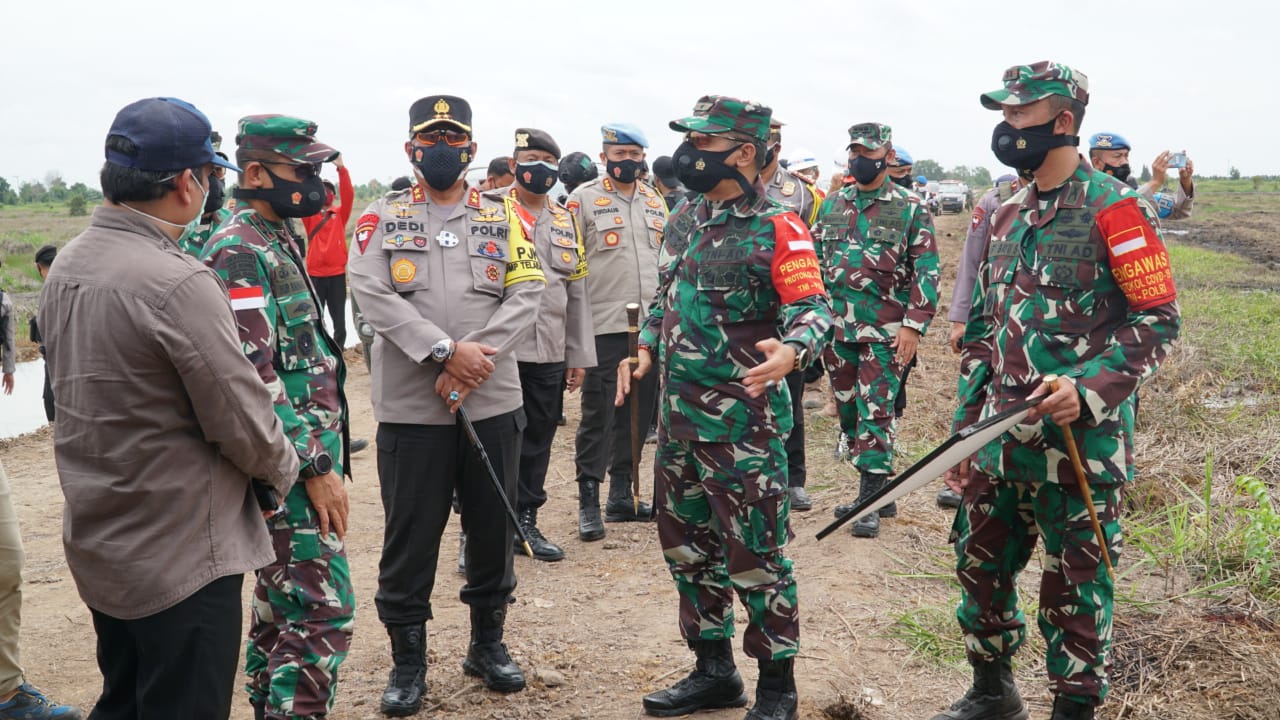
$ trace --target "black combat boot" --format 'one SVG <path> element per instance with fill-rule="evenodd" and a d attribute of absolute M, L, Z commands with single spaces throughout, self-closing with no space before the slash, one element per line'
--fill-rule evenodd
<path fill-rule="evenodd" d="M 256 701 L 251 701 L 251 707 L 252 705 L 255 720 L 265 720 L 266 717 L 265 712 L 265 700 L 258 700 Z"/>
<path fill-rule="evenodd" d="M 637 512 L 632 492 L 632 486 L 629 478 L 615 478 L 611 476 L 608 498 L 605 511 L 605 522 L 647 522 L 651 520 L 651 509 L 649 504 L 641 501 Z"/>
<path fill-rule="evenodd" d="M 1095 707 L 1089 702 L 1076 702 L 1063 695 L 1055 695 L 1053 710 L 1050 720 L 1094 720 L 1095 714 Z"/>
<path fill-rule="evenodd" d="M 468 654 L 463 664 L 464 671 L 469 675 L 482 678 L 485 686 L 491 690 L 507 693 L 523 690 L 526 686 L 525 676 L 511 658 L 504 643 L 502 643 L 506 609 L 504 605 L 495 607 L 471 607 L 471 641 Z"/>
<path fill-rule="evenodd" d="M 599 502 L 599 483 L 595 481 L 581 481 L 579 485 L 579 539 L 585 542 L 600 540 L 605 536 L 605 529 L 601 517 Z"/>
<path fill-rule="evenodd" d="M 564 558 L 564 552 L 562 548 L 546 539 L 537 527 L 537 508 L 522 508 L 517 515 L 521 528 L 528 540 L 535 559 L 548 562 L 558 561 Z M 520 536 L 516 534 L 513 541 L 513 551 L 517 554 L 525 554 Z"/>
<path fill-rule="evenodd" d="M 387 625 L 391 640 L 393 663 L 387 686 L 382 695 L 381 712 L 385 715 L 395 717 L 415 715 L 419 710 L 426 688 L 425 682 L 426 660 L 426 644 L 425 623 L 407 625 Z"/>
<path fill-rule="evenodd" d="M 1017 690 L 1013 677 L 1010 660 L 1006 658 L 995 661 L 979 663 L 973 666 L 973 687 L 947 711 L 933 717 L 932 720 L 1027 720 L 1028 712 Z"/>
<path fill-rule="evenodd" d="M 855 520 L 851 529 L 851 533 L 854 537 L 869 538 L 877 538 L 880 531 L 880 513 L 870 513 Z M 860 478 L 860 484 L 859 501 L 864 500 L 878 491 L 886 481 L 886 476 L 882 474 L 876 474 L 863 471 Z"/>
<path fill-rule="evenodd" d="M 748 700 L 743 683 L 734 663 L 731 643 L 729 639 L 717 640 L 694 640 L 689 642 L 697 657 L 695 668 L 692 673 L 669 688 L 644 696 L 643 706 L 646 714 L 662 717 L 686 715 L 702 709 L 728 708 L 745 706 Z"/>
<path fill-rule="evenodd" d="M 940 508 L 949 509 L 954 509 L 959 508 L 962 502 L 962 496 L 946 485 L 937 492 L 936 499 L 936 503 Z"/>
<path fill-rule="evenodd" d="M 796 720 L 798 712 L 798 696 L 794 679 L 794 658 L 781 660 L 758 660 L 759 672 L 755 703 L 745 716 L 745 720 Z"/>

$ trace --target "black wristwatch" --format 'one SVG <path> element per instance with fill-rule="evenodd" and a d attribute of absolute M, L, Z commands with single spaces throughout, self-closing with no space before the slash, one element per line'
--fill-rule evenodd
<path fill-rule="evenodd" d="M 443 364 L 449 360 L 454 354 L 456 347 L 454 341 L 446 337 L 434 344 L 431 349 L 431 358 L 438 363 Z"/>
<path fill-rule="evenodd" d="M 304 479 L 310 479 L 327 474 L 333 470 L 333 462 L 331 456 L 325 452 L 321 452 L 300 470 L 300 476 Z"/>

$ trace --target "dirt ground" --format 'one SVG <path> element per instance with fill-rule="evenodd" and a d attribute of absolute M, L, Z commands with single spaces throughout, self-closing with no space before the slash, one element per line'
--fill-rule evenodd
<path fill-rule="evenodd" d="M 557 436 L 547 483 L 550 500 L 539 516 L 544 533 L 566 549 L 566 560 L 552 564 L 517 557 L 516 601 L 508 616 L 507 645 L 530 679 L 527 691 L 510 695 L 491 693 L 460 670 L 468 636 L 467 609 L 456 600 L 463 578 L 454 571 L 457 523 L 447 530 L 434 600 L 437 617 L 429 626 L 428 716 L 458 718 L 640 718 L 642 695 L 670 684 L 691 669 L 692 657 L 676 629 L 677 599 L 651 524 L 610 524 L 604 541 L 583 544 L 576 537 L 576 488 L 573 482 L 573 430 L 578 415 L 576 396 L 569 396 L 569 423 Z M 801 603 L 802 651 L 796 667 L 803 718 L 887 718 L 932 717 L 968 687 L 967 671 L 919 661 L 903 642 L 887 634 L 894 618 L 926 608 L 935 615 L 953 602 L 954 592 L 947 580 L 952 555 L 946 541 L 952 515 L 934 507 L 933 486 L 904 500 L 899 518 L 887 521 L 878 540 L 856 540 L 843 530 L 819 543 L 813 536 L 832 518 L 832 508 L 855 493 L 854 473 L 833 460 L 834 421 L 810 412 L 807 447 L 813 511 L 791 515 L 795 539 L 788 551 L 795 562 Z M 91 621 L 65 565 L 60 535 L 62 499 L 51 453 L 51 434 L 47 429 L 0 445 L 0 454 L 13 488 L 27 552 L 22 644 L 27 677 L 62 701 L 91 707 L 100 688 Z M 354 457 L 351 530 L 347 541 L 359 606 L 352 652 L 341 670 L 341 689 L 331 718 L 342 720 L 379 718 L 378 699 L 389 668 L 389 642 L 372 605 L 383 529 L 373 448 Z M 937 320 L 921 346 L 921 361 L 910 382 L 910 405 L 899 431 L 900 442 L 914 456 L 944 435 L 953 405 L 957 360 L 945 345 L 947 304 L 968 215 L 938 217 L 938 242 L 943 258 L 941 304 Z M 351 361 L 348 391 L 353 413 L 353 437 L 375 437 L 364 362 Z M 1028 646 L 1019 672 L 1022 690 L 1037 717 L 1047 717 L 1048 696 L 1035 651 Z M 740 668 L 751 689 L 757 672 L 736 642 Z M 244 693 L 239 690 L 232 718 L 252 718 Z M 741 718 L 742 709 L 702 714 L 707 718 Z M 1039 571 L 1032 566 L 1023 584 L 1033 588 Z M 643 466 L 652 467 L 651 445 Z M 952 623 L 950 639 L 960 635 Z"/>

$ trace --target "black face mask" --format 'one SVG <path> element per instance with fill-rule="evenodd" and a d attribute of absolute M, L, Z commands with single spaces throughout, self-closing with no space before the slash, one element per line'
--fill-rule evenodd
<path fill-rule="evenodd" d="M 1052 130 L 1057 117 L 1043 124 L 1020 129 L 1015 128 L 1007 122 L 1001 122 L 994 128 L 991 147 L 994 154 L 1002 164 L 1020 170 L 1033 172 L 1042 165 L 1049 151 L 1058 147 L 1079 145 L 1079 138 L 1075 135 L 1055 135 Z"/>
<path fill-rule="evenodd" d="M 462 147 L 453 147 L 442 141 L 430 146 L 414 145 L 412 152 L 412 162 L 430 187 L 442 192 L 452 187 L 458 180 L 470 162 L 470 145 Z"/>
<path fill-rule="evenodd" d="M 776 146 L 772 146 L 767 149 L 764 159 L 763 167 L 767 167 L 775 161 L 776 157 Z"/>
<path fill-rule="evenodd" d="M 266 201 L 277 215 L 283 218 L 302 218 L 317 214 L 322 210 L 325 198 L 325 188 L 319 175 L 313 175 L 300 182 L 287 180 L 271 172 L 268 166 L 264 164 L 263 168 L 273 181 L 273 188 L 236 188 L 235 197 L 239 199 L 254 199 Z"/>
<path fill-rule="evenodd" d="M 886 158 L 876 160 L 863 156 L 857 156 L 849 162 L 849 171 L 857 183 L 864 185 L 868 185 L 874 182 L 886 166 Z"/>
<path fill-rule="evenodd" d="M 1126 163 L 1122 165 L 1116 166 L 1107 164 L 1103 164 L 1100 169 L 1103 172 L 1114 177 L 1121 182 L 1126 182 L 1131 172 L 1130 164 Z"/>
<path fill-rule="evenodd" d="M 905 175 L 901 177 L 891 177 L 892 181 L 896 184 L 907 189 L 911 189 L 913 185 L 913 178 L 909 175 Z"/>
<path fill-rule="evenodd" d="M 739 148 L 740 144 L 726 150 L 717 152 L 697 149 L 689 142 L 685 141 L 677 149 L 672 157 L 675 172 L 678 180 L 686 187 L 696 193 L 704 194 L 713 190 L 724 179 L 734 179 L 748 196 L 754 196 L 754 189 L 736 169 L 726 164 L 727 158 Z"/>
<path fill-rule="evenodd" d="M 619 183 L 628 184 L 635 182 L 638 173 L 642 166 L 642 161 L 629 159 L 619 161 L 609 160 L 606 161 L 606 170 L 609 176 Z"/>
<path fill-rule="evenodd" d="M 558 168 L 540 160 L 539 162 L 517 163 L 515 175 L 516 181 L 529 192 L 536 194 L 545 194 L 554 186 L 558 173 Z"/>
<path fill-rule="evenodd" d="M 210 184 L 204 208 L 204 214 L 210 214 L 216 212 L 225 203 L 225 185 L 223 179 L 210 175 L 209 182 Z"/>

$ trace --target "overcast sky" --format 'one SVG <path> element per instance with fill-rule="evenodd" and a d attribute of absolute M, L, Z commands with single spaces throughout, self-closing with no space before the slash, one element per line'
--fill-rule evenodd
<path fill-rule="evenodd" d="M 782 0 L 705 3 L 671 0 L 633 2 L 366 0 L 246 1 L 200 2 L 13 0 L 3 10 L 6 39 L 0 49 L 0 175 L 16 185 L 53 171 L 96 188 L 106 131 L 119 108 L 139 98 L 164 95 L 187 99 L 205 112 L 232 147 L 237 118 L 250 113 L 291 113 L 318 122 L 320 139 L 342 150 L 356 182 L 388 180 L 409 170 L 403 151 L 409 105 L 420 96 L 440 92 L 460 95 L 472 103 L 479 161 L 510 153 L 515 126 L 549 130 L 565 151 L 599 152 L 598 126 L 605 121 L 637 122 L 650 137 L 649 158 L 672 153 L 679 140 L 665 123 L 687 114 L 700 94 L 730 94 L 770 105 L 785 127 L 783 155 L 807 147 L 822 161 L 824 177 L 843 154 L 849 124 L 874 120 L 891 124 L 896 143 L 921 158 L 1003 172 L 989 150 L 991 131 L 1000 117 L 978 105 L 978 94 L 998 87 L 1005 67 L 1046 59 L 1067 63 L 1089 76 L 1091 96 L 1082 136 L 1105 130 L 1122 134 L 1132 143 L 1134 172 L 1164 149 L 1185 149 L 1201 174 L 1280 174 L 1280 146 L 1273 128 L 1280 102 L 1276 85 L 1279 10 L 1264 2 L 1015 2 L 999 13 L 979 14 L 994 3 L 878 0 Z"/>

